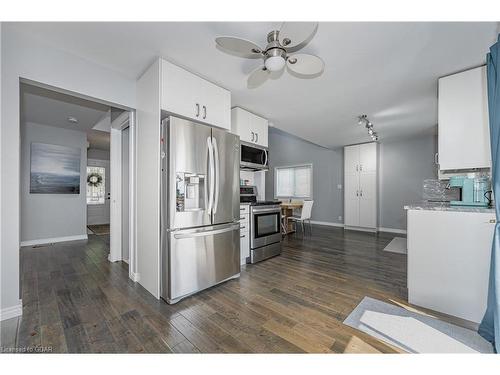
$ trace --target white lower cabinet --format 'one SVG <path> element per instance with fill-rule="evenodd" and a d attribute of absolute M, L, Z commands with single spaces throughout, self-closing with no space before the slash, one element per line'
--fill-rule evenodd
<path fill-rule="evenodd" d="M 358 145 L 346 146 L 344 149 L 344 225 L 350 229 L 377 230 L 377 159 L 378 155 L 376 142 Z"/>
<path fill-rule="evenodd" d="M 407 214 L 408 228 L 407 241 L 408 255 L 407 259 L 408 263 L 408 299 L 409 303 L 461 318 L 476 323 L 480 322 L 486 310 L 491 250 L 493 234 L 495 225 L 495 213 L 465 212 L 448 211 L 416 210 L 409 209 Z"/>
<path fill-rule="evenodd" d="M 239 219 L 240 225 L 240 255 L 241 265 L 246 264 L 246 260 L 250 255 L 250 241 L 249 218 L 249 205 L 240 205 L 240 221 Z"/>

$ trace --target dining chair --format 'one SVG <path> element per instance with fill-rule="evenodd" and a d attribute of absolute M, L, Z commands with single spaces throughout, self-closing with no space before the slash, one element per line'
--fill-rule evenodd
<path fill-rule="evenodd" d="M 314 201 L 312 200 L 305 200 L 302 207 L 300 216 L 291 216 L 286 219 L 294 222 L 295 228 L 296 230 L 296 224 L 300 222 L 302 230 L 303 236 L 305 233 L 305 224 L 306 220 L 309 223 L 310 233 L 312 236 L 312 228 L 311 219 L 312 209 Z"/>

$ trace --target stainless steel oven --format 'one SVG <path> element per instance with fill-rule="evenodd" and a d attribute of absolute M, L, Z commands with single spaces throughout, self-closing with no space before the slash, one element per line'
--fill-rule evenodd
<path fill-rule="evenodd" d="M 265 170 L 269 169 L 268 151 L 266 147 L 256 145 L 249 143 L 244 142 L 240 142 L 240 168 L 248 170 Z"/>
<path fill-rule="evenodd" d="M 271 204 L 267 203 L 260 205 L 259 204 L 250 206 L 250 259 L 251 263 L 255 263 L 259 261 L 281 253 L 281 233 L 280 229 L 281 215 L 281 209 L 279 204 Z"/>

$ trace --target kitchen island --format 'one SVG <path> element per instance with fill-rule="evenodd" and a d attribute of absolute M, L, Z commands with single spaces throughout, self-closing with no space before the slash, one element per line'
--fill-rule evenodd
<path fill-rule="evenodd" d="M 421 202 L 403 207 L 407 210 L 408 285 L 408 299 L 409 303 L 461 318 L 477 324 L 483 317 L 486 307 L 492 238 L 496 221 L 495 210 L 490 208 L 463 206 L 451 206 L 446 203 Z"/>

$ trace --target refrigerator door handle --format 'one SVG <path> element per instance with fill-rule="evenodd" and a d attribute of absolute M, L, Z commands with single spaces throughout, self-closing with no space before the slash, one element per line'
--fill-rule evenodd
<path fill-rule="evenodd" d="M 174 236 L 175 239 L 183 239 L 200 237 L 207 236 L 212 236 L 212 235 L 224 233 L 240 229 L 239 223 L 233 224 L 227 227 L 219 229 L 209 229 L 189 230 L 183 233 L 175 233 Z"/>
<path fill-rule="evenodd" d="M 208 203 L 207 214 L 211 214 L 212 212 L 213 204 L 213 200 L 214 182 L 215 184 L 214 177 L 214 168 L 213 151 L 213 147 L 211 137 L 207 137 L 208 154 L 209 158 L 209 182 Z"/>
<path fill-rule="evenodd" d="M 214 167 L 215 175 L 215 183 L 214 202 L 213 207 L 214 205 L 213 212 L 216 213 L 217 211 L 219 198 L 220 182 L 220 175 L 219 154 L 216 137 L 212 139 L 213 145 L 214 159 L 214 163 L 215 169 Z"/>

